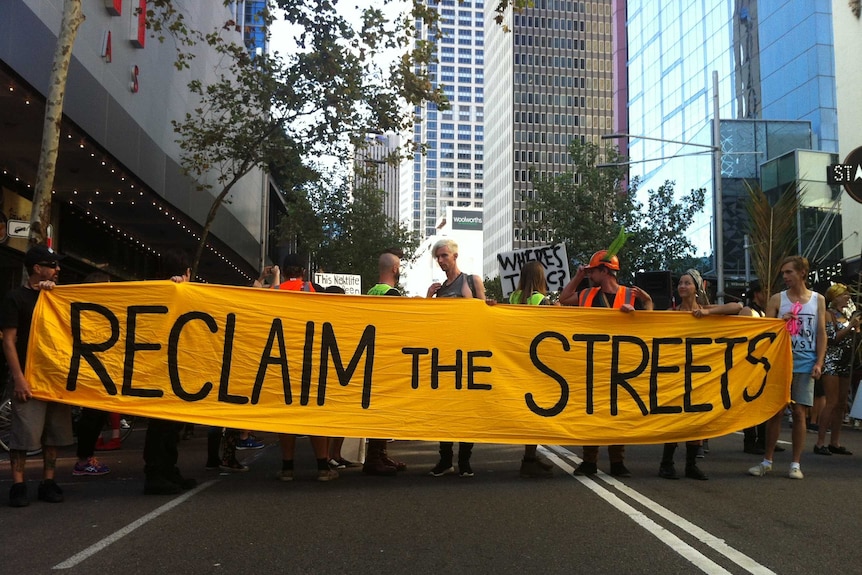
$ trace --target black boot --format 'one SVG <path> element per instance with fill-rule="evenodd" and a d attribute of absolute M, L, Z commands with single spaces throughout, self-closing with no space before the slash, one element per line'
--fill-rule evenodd
<path fill-rule="evenodd" d="M 697 463 L 697 456 L 700 450 L 700 446 L 695 444 L 686 444 L 686 458 L 685 477 L 688 478 L 700 480 L 706 480 L 708 479 L 707 475 L 698 468 Z"/>
<path fill-rule="evenodd" d="M 473 443 L 459 442 L 458 465 L 458 470 L 459 476 L 468 478 L 475 476 L 471 466 L 470 461 L 472 453 Z"/>
<path fill-rule="evenodd" d="M 218 469 L 221 462 L 219 452 L 222 438 L 223 428 L 217 427 L 210 427 L 207 433 L 207 456 L 206 469 Z"/>
<path fill-rule="evenodd" d="M 428 474 L 432 476 L 437 477 L 454 472 L 454 468 L 452 464 L 453 458 L 453 442 L 440 442 L 439 451 L 440 459 L 434 468 Z"/>
<path fill-rule="evenodd" d="M 660 463 L 659 476 L 662 478 L 675 480 L 679 478 L 675 469 L 674 462 L 674 454 L 677 447 L 677 443 L 664 443 L 662 458 Z"/>

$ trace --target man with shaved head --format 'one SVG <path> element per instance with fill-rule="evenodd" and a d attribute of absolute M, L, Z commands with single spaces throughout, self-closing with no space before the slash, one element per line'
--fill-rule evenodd
<path fill-rule="evenodd" d="M 378 264 L 379 282 L 367 291 L 369 295 L 401 296 L 400 291 L 395 286 L 399 283 L 400 273 L 400 250 L 385 250 L 379 257 Z M 406 470 L 406 464 L 395 460 L 388 456 L 386 447 L 387 439 L 368 439 L 366 458 L 363 467 L 363 472 L 372 475 L 383 475 L 394 476 L 398 471 Z"/>

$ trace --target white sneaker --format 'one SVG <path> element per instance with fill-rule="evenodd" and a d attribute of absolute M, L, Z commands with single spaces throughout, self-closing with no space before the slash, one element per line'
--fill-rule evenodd
<path fill-rule="evenodd" d="M 753 476 L 761 477 L 772 471 L 772 465 L 762 462 L 748 469 L 748 473 Z"/>
<path fill-rule="evenodd" d="M 802 474 L 801 468 L 797 467 L 792 467 L 788 473 L 788 477 L 792 479 L 803 479 L 804 477 L 803 472 Z"/>

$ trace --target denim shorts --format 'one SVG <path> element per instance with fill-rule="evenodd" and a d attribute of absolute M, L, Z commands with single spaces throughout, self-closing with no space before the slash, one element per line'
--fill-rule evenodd
<path fill-rule="evenodd" d="M 791 401 L 805 406 L 812 406 L 814 401 L 814 379 L 810 373 L 793 373 L 791 388 Z"/>

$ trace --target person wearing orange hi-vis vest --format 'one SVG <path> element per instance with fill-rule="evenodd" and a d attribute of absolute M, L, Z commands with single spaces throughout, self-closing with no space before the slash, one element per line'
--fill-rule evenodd
<path fill-rule="evenodd" d="M 627 236 L 622 228 L 620 233 L 608 250 L 601 250 L 594 253 L 587 266 L 579 266 L 576 274 L 560 293 L 559 302 L 564 305 L 618 309 L 623 312 L 630 313 L 636 309 L 653 310 L 653 302 L 650 295 L 638 287 L 621 286 L 617 280 L 617 274 L 620 270 L 620 262 L 616 253 L 623 245 Z M 617 477 L 630 477 L 631 473 L 624 464 L 625 445 L 608 445 L 608 454 L 611 465 L 610 474 Z M 598 446 L 583 446 L 583 461 L 575 470 L 576 475 L 594 475 L 598 472 L 597 463 L 599 450 Z M 593 286 L 577 292 L 577 287 L 586 276 Z"/>

